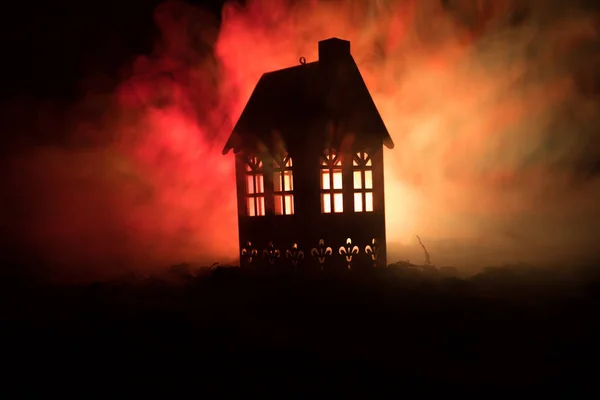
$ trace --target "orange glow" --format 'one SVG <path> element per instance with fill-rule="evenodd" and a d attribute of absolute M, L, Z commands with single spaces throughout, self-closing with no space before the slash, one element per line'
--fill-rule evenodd
<path fill-rule="evenodd" d="M 264 196 L 259 196 L 255 197 L 247 197 L 247 215 L 252 217 L 257 216 L 265 216 L 265 207 Z"/>
<path fill-rule="evenodd" d="M 265 200 L 263 196 L 257 198 L 257 215 L 260 216 L 264 216 L 265 214 Z"/>
<path fill-rule="evenodd" d="M 358 152 L 353 158 L 353 186 L 355 190 L 354 199 L 354 212 L 373 212 L 373 192 L 368 190 L 373 189 L 372 172 L 372 163 L 369 154 L 365 152 Z"/>
<path fill-rule="evenodd" d="M 364 152 L 357 152 L 353 158 L 353 166 L 365 166 L 369 167 L 372 166 L 372 162 L 370 157 L 368 153 Z"/>
<path fill-rule="evenodd" d="M 294 190 L 293 183 L 292 158 L 287 155 L 287 152 L 281 160 L 275 160 L 274 165 L 275 171 L 273 175 L 274 190 L 275 194 L 274 198 L 275 212 L 276 215 L 290 215 L 294 214 L 293 195 L 290 193 Z"/>
<path fill-rule="evenodd" d="M 264 177 L 262 174 L 258 174 L 256 178 L 257 182 L 256 191 L 258 193 L 264 193 Z"/>
<path fill-rule="evenodd" d="M 246 184 L 247 194 L 257 194 L 264 193 L 264 176 L 261 174 L 246 175 Z"/>
<path fill-rule="evenodd" d="M 373 193 L 371 192 L 366 192 L 365 195 L 365 211 L 368 212 L 372 212 L 373 210 Z"/>
<path fill-rule="evenodd" d="M 354 196 L 354 211 L 357 212 L 362 212 L 363 210 L 362 198 L 362 194 L 360 193 L 355 193 Z"/>
<path fill-rule="evenodd" d="M 293 175 L 292 171 L 278 171 L 273 174 L 274 191 L 278 192 L 285 191 L 293 191 Z M 283 181 L 283 186 L 281 185 Z"/>
<path fill-rule="evenodd" d="M 254 181 L 255 177 L 251 175 L 247 175 L 246 178 L 247 195 L 248 194 L 254 194 Z"/>
<path fill-rule="evenodd" d="M 330 190 L 330 175 L 328 170 L 326 171 L 321 171 L 321 178 L 322 176 L 321 183 L 321 188 L 325 190 Z"/>
<path fill-rule="evenodd" d="M 331 154 L 325 154 L 322 158 L 321 166 L 325 166 L 339 167 L 342 165 L 341 160 L 341 159 L 334 154 L 333 153 Z"/>
<path fill-rule="evenodd" d="M 284 190 L 287 191 L 292 191 L 293 189 L 293 183 L 292 172 L 290 171 L 285 171 L 284 174 L 283 178 L 284 184 Z"/>
<path fill-rule="evenodd" d="M 322 213 L 343 213 L 343 193 L 333 193 L 333 210 L 332 207 L 332 203 L 331 199 L 332 195 L 331 193 L 323 193 L 322 196 Z"/>
<path fill-rule="evenodd" d="M 362 176 L 361 171 L 354 171 L 353 174 L 353 185 L 354 189 L 362 189 Z"/>
<path fill-rule="evenodd" d="M 264 193 L 264 177 L 262 170 L 263 162 L 257 157 L 252 157 L 247 160 L 245 168 L 246 170 L 246 214 L 251 217 L 260 216 L 265 216 L 265 205 L 264 196 L 256 196 Z"/>
<path fill-rule="evenodd" d="M 285 202 L 286 214 L 290 215 L 294 214 L 294 210 L 293 195 L 286 195 L 285 198 Z"/>
<path fill-rule="evenodd" d="M 342 172 L 340 171 L 334 171 L 333 174 L 333 189 L 342 189 Z"/>
<path fill-rule="evenodd" d="M 353 57 L 397 148 L 383 151 L 388 258 L 406 259 L 409 245 L 421 256 L 415 235 L 455 244 L 430 248 L 440 263 L 446 253 L 448 262 L 503 262 L 507 254 L 521 260 L 540 257 L 556 260 L 549 248 L 567 249 L 568 260 L 585 253 L 581 243 L 595 247 L 600 179 L 580 177 L 580 159 L 592 150 L 578 142 L 597 143 L 600 101 L 584 92 L 574 70 L 597 70 L 597 57 L 579 53 L 596 35 L 597 14 L 564 11 L 570 2 L 528 2 L 525 21 L 512 23 L 521 2 L 510 0 L 468 2 L 462 1 L 355 0 L 290 2 L 270 0 L 250 0 L 225 4 L 220 24 L 200 9 L 177 1 L 158 5 L 154 16 L 160 35 L 150 56 L 141 55 L 123 69 L 123 79 L 113 94 L 105 90 L 88 90 L 78 104 L 68 108 L 26 103 L 20 108 L 35 110 L 35 121 L 21 117 L 13 125 L 32 132 L 19 132 L 19 152 L 4 161 L 9 175 L 20 177 L 5 185 L 11 205 L 0 217 L 7 227 L 23 226 L 10 237 L 41 260 L 67 266 L 78 273 L 105 273 L 107 265 L 138 265 L 146 270 L 184 261 L 204 263 L 237 259 L 237 206 L 233 155 L 221 156 L 221 150 L 263 72 L 297 65 L 301 55 L 309 62 L 318 61 L 317 41 L 334 36 L 350 40 Z M 323 211 L 341 210 L 344 204 L 322 171 Z M 45 131 L 60 131 L 63 142 L 40 146 L 30 144 Z M 460 257 L 478 251 L 455 251 L 458 246 L 491 246 L 486 255 L 470 261 Z M 372 194 L 365 194 L 364 210 L 373 209 Z M 54 125 L 46 115 L 67 115 Z M 259 198 L 255 213 L 264 212 L 264 197 Z M 253 192 L 265 192 L 262 177 Z M 364 188 L 372 180 L 365 175 Z"/>
<path fill-rule="evenodd" d="M 322 212 L 325 213 L 330 213 L 332 212 L 331 203 L 331 194 L 327 193 L 323 194 L 322 195 Z"/>
<path fill-rule="evenodd" d="M 330 154 L 324 154 L 321 159 L 321 190 L 330 192 L 322 195 L 322 213 L 339 213 L 343 212 L 343 193 L 341 193 L 343 186 L 343 178 L 341 158 L 337 157 L 333 152 Z"/>
<path fill-rule="evenodd" d="M 364 170 L 365 182 L 365 189 L 373 189 L 372 172 L 371 170 L 366 170 L 365 172 Z"/>
<path fill-rule="evenodd" d="M 294 215 L 294 208 L 293 195 L 284 195 L 286 196 L 278 195 L 274 195 L 275 213 L 277 215 Z"/>
<path fill-rule="evenodd" d="M 274 198 L 274 210 L 276 215 L 283 215 L 284 213 L 283 196 L 279 195 L 275 195 Z"/>
<path fill-rule="evenodd" d="M 246 199 L 247 203 L 247 215 L 251 217 L 258 216 L 265 216 L 265 205 L 263 196 L 258 197 L 249 197 Z"/>
<path fill-rule="evenodd" d="M 336 213 L 340 213 L 343 212 L 343 194 L 341 193 L 334 193 L 334 210 L 332 210 Z"/>
<path fill-rule="evenodd" d="M 256 216 L 256 211 L 255 198 L 248 198 L 246 199 L 247 203 L 247 215 L 252 217 Z"/>

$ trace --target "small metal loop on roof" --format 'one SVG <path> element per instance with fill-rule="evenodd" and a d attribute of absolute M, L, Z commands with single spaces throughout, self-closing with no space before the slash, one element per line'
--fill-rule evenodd
<path fill-rule="evenodd" d="M 300 57 L 299 62 L 300 60 L 300 64 L 305 65 L 306 63 L 306 58 L 304 57 Z"/>

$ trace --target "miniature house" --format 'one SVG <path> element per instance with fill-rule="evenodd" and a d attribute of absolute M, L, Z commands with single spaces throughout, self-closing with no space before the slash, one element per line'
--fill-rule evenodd
<path fill-rule="evenodd" d="M 233 150 L 235 157 L 239 223 L 240 252 L 243 265 L 266 259 L 271 263 L 285 262 L 286 255 L 296 265 L 299 261 L 324 263 L 326 259 L 332 265 L 386 265 L 383 146 L 392 149 L 394 145 L 354 60 L 350 52 L 350 41 L 332 38 L 318 43 L 319 61 L 308 63 L 301 57 L 300 65 L 263 74 L 251 96 L 223 150 L 223 155 Z"/>

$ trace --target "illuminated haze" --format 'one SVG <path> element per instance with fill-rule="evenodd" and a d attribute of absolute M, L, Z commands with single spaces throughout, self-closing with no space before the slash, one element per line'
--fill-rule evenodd
<path fill-rule="evenodd" d="M 157 7 L 154 19 L 161 33 L 152 54 L 140 56 L 124 69 L 125 76 L 115 92 L 106 93 L 91 82 L 84 98 L 67 109 L 54 105 L 36 104 L 38 119 L 19 123 L 19 112 L 14 112 L 16 130 L 52 129 L 61 132 L 62 141 L 34 146 L 20 134 L 7 163 L 4 228 L 11 228 L 9 244 L 18 258 L 88 277 L 134 269 L 147 271 L 181 262 L 208 264 L 236 259 L 237 231 L 233 155 L 222 156 L 220 151 L 262 73 L 296 65 L 300 56 L 317 61 L 317 41 L 335 36 L 351 41 L 353 55 L 395 143 L 395 150 L 385 150 L 386 202 L 389 260 L 423 261 L 415 236 L 420 234 L 436 264 L 462 267 L 520 261 L 536 263 L 591 261 L 594 231 L 600 220 L 599 152 L 594 144 L 599 138 L 599 18 L 581 2 L 537 1 L 504 0 L 456 1 L 308 1 L 254 0 L 243 6 L 231 3 L 224 8 L 221 27 L 207 12 L 184 3 L 168 2 Z"/>

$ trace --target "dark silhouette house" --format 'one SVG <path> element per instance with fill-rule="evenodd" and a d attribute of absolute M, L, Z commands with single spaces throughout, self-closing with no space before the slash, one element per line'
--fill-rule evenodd
<path fill-rule="evenodd" d="M 251 96 L 223 150 L 223 155 L 233 150 L 236 155 L 236 173 L 238 200 L 240 250 L 243 264 L 255 264 L 264 257 L 269 263 L 284 262 L 295 265 L 311 260 L 322 265 L 355 266 L 386 265 L 383 146 L 393 149 L 394 145 L 351 54 L 349 41 L 333 38 L 318 42 L 319 61 L 308 63 L 301 57 L 300 65 L 263 74 Z"/>

